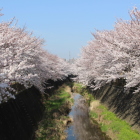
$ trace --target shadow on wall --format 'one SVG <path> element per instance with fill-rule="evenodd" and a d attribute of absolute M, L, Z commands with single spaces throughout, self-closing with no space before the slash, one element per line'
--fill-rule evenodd
<path fill-rule="evenodd" d="M 43 115 L 43 112 L 44 108 L 41 102 L 41 95 L 39 91 L 34 87 L 32 87 L 16 95 L 16 99 L 11 99 L 6 103 L 1 104 L 0 107 L 0 140 L 32 140 L 34 136 L 34 132 L 37 127 L 38 122 L 40 121 Z"/>
<path fill-rule="evenodd" d="M 117 80 L 119 81 L 109 84 L 108 84 L 104 86 L 100 89 L 97 90 L 93 92 L 94 97 L 97 99 L 101 100 L 101 102 L 107 105 L 111 111 L 112 111 L 117 114 L 120 118 L 124 119 L 136 129 L 140 132 L 140 93 L 136 93 L 136 94 L 133 93 L 134 89 L 132 89 L 129 91 L 124 91 L 124 86 L 123 88 L 124 82 L 121 80 Z"/>
<path fill-rule="evenodd" d="M 15 88 L 19 91 L 20 91 L 19 94 L 16 95 L 16 99 L 12 99 L 8 100 L 8 102 L 0 104 L 0 140 L 33 140 L 34 138 L 35 131 L 37 128 L 39 121 L 42 119 L 44 111 L 44 107 L 41 100 L 42 100 L 42 96 L 39 90 L 36 88 L 34 86 L 30 88 L 25 90 L 23 89 L 25 89 L 22 85 L 18 85 L 18 83 Z M 46 82 L 45 89 L 46 94 L 44 94 L 46 98 L 46 99 L 53 94 L 55 94 L 55 92 L 54 91 L 65 82 L 69 82 L 70 80 L 70 78 L 69 77 L 64 80 L 56 81 L 49 80 Z M 48 88 L 49 86 L 53 88 Z M 22 90 L 24 90 L 25 91 L 21 91 Z"/>

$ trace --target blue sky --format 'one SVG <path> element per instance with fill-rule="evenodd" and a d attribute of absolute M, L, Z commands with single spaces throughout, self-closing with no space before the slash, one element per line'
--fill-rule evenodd
<path fill-rule="evenodd" d="M 134 5 L 140 9 L 140 0 L 0 0 L 0 7 L 3 8 L 2 13 L 5 15 L 1 17 L 1 21 L 8 21 L 14 17 L 18 20 L 18 26 L 21 27 L 26 26 L 28 31 L 33 31 L 35 36 L 45 39 L 45 44 L 44 48 L 50 52 L 59 56 L 60 57 L 68 59 L 71 58 L 77 58 L 79 54 L 82 47 L 87 45 L 88 42 L 93 38 L 91 34 L 93 32 L 95 32 L 95 29 L 102 30 L 109 30 L 113 29 L 114 24 L 117 18 L 121 18 L 125 20 L 130 20 L 128 12 L 133 9 Z"/>

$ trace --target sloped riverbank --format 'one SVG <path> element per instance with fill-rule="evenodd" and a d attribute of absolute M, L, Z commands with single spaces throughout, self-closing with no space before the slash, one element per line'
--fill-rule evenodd
<path fill-rule="evenodd" d="M 100 126 L 103 132 L 104 132 L 113 140 L 138 140 L 140 139 L 140 135 L 139 135 L 138 131 L 134 130 L 133 129 L 131 125 L 126 122 L 127 121 L 122 120 L 116 116 L 113 112 L 109 111 L 109 110 L 106 105 L 101 104 L 99 100 L 95 100 L 92 94 L 89 94 L 89 92 L 86 87 L 83 86 L 77 83 L 74 83 L 73 86 L 72 90 L 81 94 L 85 97 L 87 101 L 90 106 L 90 117 L 94 124 L 95 123 L 97 122 Z M 101 91 L 104 92 L 106 91 Z M 101 94 L 100 92 L 99 94 Z"/>
<path fill-rule="evenodd" d="M 54 91 L 54 95 L 51 95 L 46 101 L 45 97 L 43 103 L 45 107 L 45 112 L 42 120 L 39 124 L 37 132 L 36 130 L 35 140 L 64 140 L 66 139 L 66 135 L 65 130 L 68 122 L 72 121 L 71 120 L 68 116 L 68 114 L 70 110 L 73 103 L 73 98 L 72 100 L 71 95 L 70 88 L 64 84 L 58 90 Z"/>

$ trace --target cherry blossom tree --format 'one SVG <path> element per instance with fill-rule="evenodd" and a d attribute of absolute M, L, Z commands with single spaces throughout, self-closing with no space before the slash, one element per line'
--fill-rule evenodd
<path fill-rule="evenodd" d="M 47 80 L 50 79 L 55 80 L 53 81 L 61 80 L 65 79 L 69 74 L 69 67 L 67 63 L 62 59 L 56 56 L 49 53 L 41 48 L 44 46 L 44 40 L 36 37 L 31 33 L 27 32 L 25 28 L 19 28 L 14 25 L 13 26 L 13 21 L 9 21 L 11 22 L 4 22 L 0 23 L 0 77 L 0 102 L 4 102 L 8 100 L 10 98 L 15 98 L 14 94 L 19 91 L 14 87 L 14 85 L 19 84 L 23 86 L 25 88 L 23 89 L 28 88 L 34 85 L 36 87 L 43 93 L 44 91 L 44 85 Z"/>
<path fill-rule="evenodd" d="M 129 21 L 118 20 L 115 25 L 114 30 L 106 31 L 98 31 L 97 29 L 96 33 L 93 33 L 94 38 L 87 46 L 82 49 L 82 52 L 80 57 L 75 63 L 77 67 L 75 69 L 75 73 L 78 75 L 77 80 L 95 89 L 99 88 L 109 82 L 114 81 L 119 78 L 122 78 L 126 80 L 126 84 L 125 87 L 128 88 L 137 86 L 137 90 L 134 92 L 139 92 L 140 90 L 140 79 L 139 81 L 140 73 L 140 41 L 139 43 L 140 35 L 140 11 L 138 11 L 136 7 L 130 13 L 131 20 Z"/>

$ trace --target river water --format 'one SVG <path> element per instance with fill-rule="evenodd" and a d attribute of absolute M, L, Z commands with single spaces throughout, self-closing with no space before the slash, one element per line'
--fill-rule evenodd
<path fill-rule="evenodd" d="M 67 139 L 65 140 L 112 140 L 109 138 L 101 132 L 98 125 L 97 124 L 93 125 L 90 121 L 89 116 L 89 108 L 84 99 L 80 94 L 74 93 L 73 92 L 74 101 L 74 105 L 73 105 L 70 113 L 69 114 L 70 117 L 73 118 L 73 123 L 69 125 L 69 126 L 66 131 L 67 133 Z"/>

